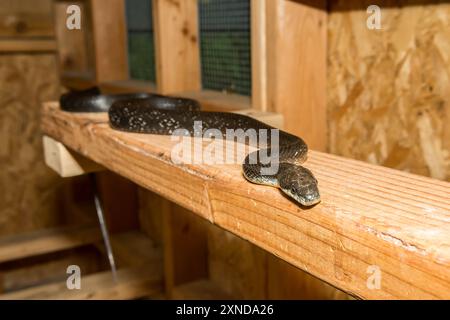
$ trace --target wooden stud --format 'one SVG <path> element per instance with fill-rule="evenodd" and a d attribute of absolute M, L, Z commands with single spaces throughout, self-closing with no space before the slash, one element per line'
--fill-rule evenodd
<path fill-rule="evenodd" d="M 69 30 L 66 25 L 67 15 L 67 7 L 72 3 L 64 1 L 54 1 L 54 25 L 57 45 L 57 49 L 59 66 L 59 70 L 63 83 L 71 88 L 76 88 L 81 89 L 95 83 L 95 59 L 92 32 L 92 20 L 90 16 L 91 9 L 90 2 L 86 0 L 76 3 L 80 7 L 81 15 L 81 29 L 77 29 Z M 86 84 L 82 83 L 89 82 Z"/>
<path fill-rule="evenodd" d="M 95 63 L 96 79 L 99 84 L 106 81 L 123 80 L 128 79 L 128 70 L 126 33 L 125 8 L 125 0 L 91 0 L 91 9 L 93 29 L 93 41 L 95 49 Z"/>
<path fill-rule="evenodd" d="M 268 40 L 266 34 L 266 0 L 251 0 L 251 46 L 252 68 L 252 93 L 251 97 L 252 103 L 252 108 L 266 112 L 267 108 L 267 65 L 270 63 L 267 59 L 267 46 L 266 41 Z"/>
<path fill-rule="evenodd" d="M 326 28 L 327 15 L 325 1 L 318 1 L 312 6 L 301 1 L 281 0 L 266 1 L 266 68 L 267 110 L 283 114 L 285 121 L 285 130 L 304 138 L 312 150 L 327 151 L 326 99 Z"/>
<path fill-rule="evenodd" d="M 52 52 L 56 51 L 56 42 L 50 39 L 48 40 L 38 40 L 32 39 L 24 40 L 10 39 L 8 40 L 0 40 L 0 52 Z"/>
<path fill-rule="evenodd" d="M 166 201 L 165 210 L 163 217 L 164 257 L 166 284 L 166 293 L 169 298 L 175 298 L 174 293 L 175 287 L 201 279 L 207 278 L 208 274 L 207 269 L 207 248 L 205 222 L 201 220 L 189 211 L 172 203 Z"/>
<path fill-rule="evenodd" d="M 199 42 L 198 25 L 197 1 L 189 0 L 180 0 L 176 1 L 168 0 L 153 0 L 153 10 L 155 34 L 155 48 L 157 71 L 157 81 L 158 93 L 167 94 L 186 91 L 197 91 L 201 89 L 200 72 Z"/>
<path fill-rule="evenodd" d="M 138 209 L 137 188 L 134 183 L 110 171 L 103 171 L 96 174 L 96 181 L 100 198 L 109 232 L 114 233 L 123 232 L 133 230 L 139 228 L 138 215 Z"/>

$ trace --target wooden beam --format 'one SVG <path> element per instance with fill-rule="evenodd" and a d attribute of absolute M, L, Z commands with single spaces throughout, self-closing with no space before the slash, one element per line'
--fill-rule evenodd
<path fill-rule="evenodd" d="M 104 168 L 91 160 L 82 156 L 78 153 L 72 151 L 59 142 L 47 136 L 43 136 L 43 143 L 45 163 L 62 177 L 69 177 L 87 174 L 87 173 L 105 170 Z"/>
<path fill-rule="evenodd" d="M 66 250 L 96 242 L 102 239 L 100 231 L 98 227 L 64 227 L 37 231 L 16 236 L 5 237 L 0 240 L 0 263 L 58 251 Z"/>
<path fill-rule="evenodd" d="M 125 0 L 91 0 L 91 6 L 93 41 L 95 49 L 95 63 L 96 79 L 98 83 L 107 81 L 122 80 L 128 79 L 127 41 L 126 34 L 125 7 Z"/>
<path fill-rule="evenodd" d="M 101 300 L 106 299 L 112 299 L 116 300 L 123 299 L 136 299 L 156 295 L 160 295 L 162 291 L 162 274 L 152 266 L 146 266 L 139 268 L 129 268 L 118 270 L 117 274 L 118 278 L 117 282 L 114 282 L 110 271 L 82 276 L 81 281 L 81 289 L 77 290 L 68 290 L 65 280 L 57 283 L 53 283 L 30 288 L 6 294 L 0 295 L 0 300 L 61 300 L 72 299 L 76 300 L 83 299 Z"/>
<path fill-rule="evenodd" d="M 38 39 L 40 40 L 32 39 L 9 39 L 7 40 L 0 40 L 0 52 L 4 53 L 19 52 L 52 52 L 56 51 L 56 44 L 55 40 L 51 39 Z"/>
<path fill-rule="evenodd" d="M 266 34 L 266 0 L 251 0 L 251 40 L 252 88 L 252 93 L 251 97 L 252 103 L 252 107 L 257 110 L 266 111 L 268 107 L 267 105 L 268 101 L 267 92 L 267 67 L 270 62 L 267 59 L 267 46 L 266 41 L 268 40 Z"/>
<path fill-rule="evenodd" d="M 95 84 L 95 62 L 94 47 L 92 35 L 92 21 L 90 13 L 90 1 L 76 2 L 81 11 L 81 29 L 76 29 L 70 30 L 66 27 L 67 13 L 67 8 L 72 3 L 64 1 L 53 1 L 53 7 L 54 25 L 57 44 L 57 49 L 59 69 L 63 84 L 75 88 L 81 89 L 86 85 L 88 87 L 90 82 Z"/>
<path fill-rule="evenodd" d="M 229 165 L 176 165 L 170 159 L 171 152 L 176 143 L 170 137 L 124 133 L 111 129 L 105 116 L 102 121 L 88 114 L 74 115 L 59 111 L 57 105 L 51 103 L 45 105 L 42 111 L 42 128 L 45 133 L 84 155 L 140 185 L 157 193 L 231 232 L 257 245 L 299 268 L 349 293 L 364 298 L 450 298 L 450 189 L 450 183 L 436 180 L 319 152 L 311 151 L 305 166 L 311 169 L 319 180 L 322 202 L 314 207 L 306 209 L 300 207 L 282 195 L 278 189 L 248 183 L 242 176 L 241 164 Z M 369 283 L 373 274 L 382 278 L 380 287 L 374 287 Z"/>
<path fill-rule="evenodd" d="M 138 210 L 137 187 L 134 183 L 120 176 L 113 172 L 107 171 L 103 171 L 96 174 L 96 182 L 99 196 L 101 201 L 108 230 L 112 233 L 124 232 L 137 229 L 139 225 L 138 220 Z"/>
<path fill-rule="evenodd" d="M 165 94 L 186 91 L 197 91 L 201 89 L 200 72 L 199 41 L 197 16 L 198 14 L 197 1 L 189 0 L 180 0 L 176 1 L 168 0 L 153 0 L 153 11 L 155 34 L 155 48 L 157 71 L 157 82 L 158 92 Z"/>
<path fill-rule="evenodd" d="M 207 258 L 207 239 L 206 226 L 204 222 L 187 210 L 167 201 L 164 206 L 163 221 L 164 253 L 164 257 L 166 293 L 169 298 L 175 298 L 174 293 L 176 287 L 188 283 L 208 277 Z"/>
<path fill-rule="evenodd" d="M 316 1 L 312 7 L 302 1 L 278 0 L 269 1 L 265 0 L 266 13 L 266 55 L 266 76 L 267 80 L 265 85 L 267 102 L 260 102 L 262 106 L 267 105 L 267 110 L 282 114 L 286 120 L 284 129 L 305 139 L 312 150 L 327 151 L 326 96 L 326 55 L 327 23 L 326 0 Z M 259 77 L 265 77 L 261 73 Z"/>

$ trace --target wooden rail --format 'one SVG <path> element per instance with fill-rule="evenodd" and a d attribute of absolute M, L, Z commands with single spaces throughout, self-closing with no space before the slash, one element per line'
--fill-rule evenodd
<path fill-rule="evenodd" d="M 294 265 L 347 292 L 362 298 L 375 299 L 406 298 L 450 298 L 450 183 L 439 181 L 328 154 L 311 151 L 305 165 L 313 171 L 318 179 L 323 202 L 312 208 L 301 208 L 282 195 L 277 189 L 248 183 L 241 175 L 241 165 L 176 165 L 170 160 L 171 150 L 175 143 L 169 137 L 118 132 L 110 128 L 105 114 L 71 114 L 60 111 L 56 103 L 46 103 L 42 111 L 42 128 L 44 133 L 94 161 L 144 187 L 156 192 L 231 232 L 259 246 Z"/>

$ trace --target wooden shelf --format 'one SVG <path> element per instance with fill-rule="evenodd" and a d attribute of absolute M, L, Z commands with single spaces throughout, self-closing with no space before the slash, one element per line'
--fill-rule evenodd
<path fill-rule="evenodd" d="M 450 183 L 431 179 L 332 155 L 311 151 L 305 166 L 312 169 L 319 181 L 323 201 L 313 208 L 305 209 L 301 208 L 282 195 L 277 189 L 248 183 L 242 176 L 240 165 L 176 165 L 169 160 L 174 143 L 169 137 L 126 133 L 113 130 L 108 126 L 106 114 L 72 114 L 60 111 L 57 103 L 46 103 L 42 111 L 42 129 L 44 133 L 94 161 L 144 187 L 151 190 L 184 207 L 215 224 L 257 245 L 290 263 L 345 291 L 362 298 L 377 299 L 404 298 L 450 298 Z M 369 287 L 371 265 L 379 268 L 382 285 L 378 288 Z"/>

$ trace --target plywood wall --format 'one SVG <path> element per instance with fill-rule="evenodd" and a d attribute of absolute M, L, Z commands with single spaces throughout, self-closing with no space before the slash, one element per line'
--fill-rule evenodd
<path fill-rule="evenodd" d="M 370 3 L 366 1 L 342 1 L 332 0 L 329 4 L 328 45 L 328 99 L 330 152 L 444 180 L 450 180 L 450 4 L 443 1 L 377 1 L 382 13 L 381 30 L 369 30 L 366 25 L 367 14 L 366 9 Z"/>
<path fill-rule="evenodd" d="M 40 103 L 58 97 L 60 88 L 56 68 L 55 56 L 51 54 L 0 54 L 0 235 L 17 233 L 57 224 L 61 218 L 59 207 L 58 193 L 62 185 L 62 180 L 43 163 L 42 140 L 39 123 L 39 117 Z"/>

